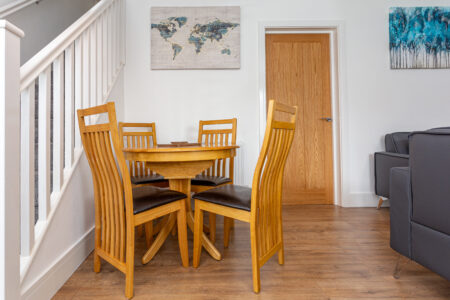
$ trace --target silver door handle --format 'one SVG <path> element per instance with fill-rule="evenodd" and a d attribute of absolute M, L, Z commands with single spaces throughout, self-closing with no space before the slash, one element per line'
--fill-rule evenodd
<path fill-rule="evenodd" d="M 323 120 L 327 122 L 332 122 L 332 118 L 331 118 L 324 117 L 320 119 Z"/>

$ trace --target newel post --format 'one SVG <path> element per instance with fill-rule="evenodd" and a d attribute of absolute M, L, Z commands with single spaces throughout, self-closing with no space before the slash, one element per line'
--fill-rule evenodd
<path fill-rule="evenodd" d="M 23 32 L 12 24 L 4 20 L 0 20 L 0 299 L 11 300 L 20 299 L 20 179 L 20 56 L 20 40 L 23 36 Z"/>

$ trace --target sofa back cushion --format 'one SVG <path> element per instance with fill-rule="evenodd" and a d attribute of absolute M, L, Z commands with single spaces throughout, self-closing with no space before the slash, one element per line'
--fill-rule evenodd
<path fill-rule="evenodd" d="M 411 176 L 412 198 L 412 218 L 415 222 L 439 231 L 443 233 L 450 234 L 450 129 L 444 130 L 412 133 L 410 137 L 410 160 Z"/>
<path fill-rule="evenodd" d="M 409 154 L 409 139 L 408 139 L 411 132 L 393 132 L 395 133 L 386 134 L 385 138 L 385 142 L 386 152 L 390 152 L 402 154 Z"/>

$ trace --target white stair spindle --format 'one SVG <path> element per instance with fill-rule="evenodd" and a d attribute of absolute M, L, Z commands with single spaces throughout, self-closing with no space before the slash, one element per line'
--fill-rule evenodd
<path fill-rule="evenodd" d="M 124 65 L 126 62 L 126 5 L 125 0 L 121 0 L 123 9 L 122 12 L 122 64 Z"/>
<path fill-rule="evenodd" d="M 45 221 L 47 218 L 50 211 L 50 95 L 50 83 L 51 77 L 50 66 L 46 70 L 39 75 L 39 95 L 38 138 L 38 186 L 39 194 L 38 192 L 39 210 L 39 221 Z"/>
<path fill-rule="evenodd" d="M 108 92 L 108 58 L 107 54 L 108 50 L 108 24 L 107 20 L 108 20 L 106 11 L 105 13 L 104 11 L 101 18 L 102 22 L 102 55 L 102 85 L 103 89 L 102 93 L 102 97 L 103 101 L 106 97 Z"/>
<path fill-rule="evenodd" d="M 97 105 L 99 105 L 103 103 L 103 95 L 102 90 L 103 90 L 102 86 L 103 82 L 102 77 L 103 74 L 102 69 L 103 58 L 102 57 L 103 48 L 102 35 L 102 28 L 103 23 L 101 19 L 101 17 L 99 17 L 99 18 L 96 23 L 97 23 L 97 47 L 96 45 L 97 51 L 97 64 L 96 68 L 97 80 L 96 91 Z"/>
<path fill-rule="evenodd" d="M 113 49 L 113 45 L 112 38 L 113 40 L 112 21 L 112 4 L 108 9 L 107 13 L 108 15 L 108 92 L 111 88 L 113 76 L 113 72 L 112 61 L 113 63 L 112 57 Z"/>
<path fill-rule="evenodd" d="M 117 24 L 116 20 L 117 12 L 117 7 L 116 2 L 113 2 L 112 7 L 112 34 L 112 75 L 114 79 L 116 72 L 116 60 L 117 54 L 116 56 L 117 50 Z"/>
<path fill-rule="evenodd" d="M 63 184 L 64 158 L 64 58 L 61 54 L 53 63 L 53 192 L 59 192 Z"/>
<path fill-rule="evenodd" d="M 33 247 L 34 241 L 35 207 L 34 203 L 35 197 L 35 193 L 34 189 L 35 185 L 35 107 L 35 86 L 34 83 L 21 93 L 21 131 L 20 135 L 21 139 L 21 149 L 20 168 L 21 180 L 20 184 L 21 222 L 21 256 L 29 256 Z"/>
<path fill-rule="evenodd" d="M 90 61 L 90 107 L 98 105 L 96 88 L 97 86 L 97 28 L 97 24 L 95 21 L 90 27 L 89 32 L 90 30 L 90 55 L 89 53 Z"/>
<path fill-rule="evenodd" d="M 64 90 L 65 94 L 64 97 L 65 123 L 64 121 L 65 129 L 64 137 L 65 147 L 65 169 L 71 169 L 74 159 L 74 93 L 75 89 L 74 80 L 74 46 L 73 44 L 65 50 L 64 69 Z"/>
<path fill-rule="evenodd" d="M 75 137 L 75 149 L 81 148 L 81 138 L 79 132 L 78 120 L 76 111 L 82 107 L 83 85 L 83 39 L 81 35 L 80 37 L 75 40 L 74 51 L 75 49 L 75 65 L 74 70 L 75 72 L 74 77 L 75 83 L 74 81 L 75 87 L 75 110 L 74 114 L 75 123 L 74 127 Z"/>
<path fill-rule="evenodd" d="M 83 79 L 82 88 L 82 108 L 89 108 L 90 106 L 90 50 L 90 31 L 88 28 L 83 34 L 83 47 L 82 74 L 82 81 Z M 86 119 L 89 120 L 89 118 Z"/>

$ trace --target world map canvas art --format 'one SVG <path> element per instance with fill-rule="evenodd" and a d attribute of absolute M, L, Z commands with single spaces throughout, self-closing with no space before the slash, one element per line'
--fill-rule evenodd
<path fill-rule="evenodd" d="M 390 9 L 389 20 L 391 69 L 450 68 L 450 7 L 394 7 Z"/>
<path fill-rule="evenodd" d="M 151 7 L 151 69 L 235 69 L 240 68 L 240 7 L 228 6 L 230 7 Z"/>

